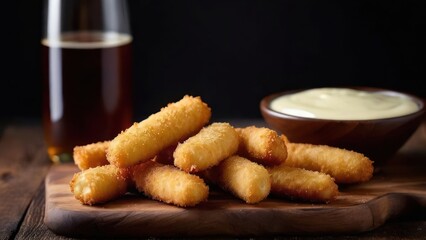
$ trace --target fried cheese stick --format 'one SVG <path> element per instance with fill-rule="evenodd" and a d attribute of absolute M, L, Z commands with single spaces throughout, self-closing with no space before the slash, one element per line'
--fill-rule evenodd
<path fill-rule="evenodd" d="M 311 202 L 327 203 L 335 199 L 339 193 L 337 185 L 332 177 L 324 173 L 281 165 L 273 167 L 267 169 L 271 175 L 271 194 L 284 197 L 295 200 L 301 200 Z"/>
<path fill-rule="evenodd" d="M 91 168 L 74 174 L 70 184 L 70 188 L 76 199 L 78 199 L 82 204 L 91 205 L 108 202 L 119 197 L 127 192 L 129 174 L 128 169 L 120 169 L 113 165 L 98 166 L 100 167 Z"/>
<path fill-rule="evenodd" d="M 370 180 L 373 175 L 373 162 L 367 157 L 360 153 L 352 151 L 329 146 L 323 145 L 317 145 L 298 143 L 287 143 L 288 157 L 283 165 L 302 168 L 309 170 L 318 171 L 328 174 L 335 179 L 336 184 L 348 184 L 364 182 Z"/>
<path fill-rule="evenodd" d="M 249 126 L 244 128 L 238 128 L 236 129 L 239 134 L 240 138 L 240 145 L 238 153 L 239 155 L 247 158 L 260 164 L 268 166 L 278 165 L 286 161 L 287 155 L 287 148 L 285 143 L 281 137 L 277 133 L 277 132 L 268 128 L 262 127 Z"/>
<path fill-rule="evenodd" d="M 280 137 L 282 140 L 282 142 L 283 140 L 286 145 L 289 143 L 290 143 L 290 142 L 287 136 L 283 134 L 281 134 Z"/>
<path fill-rule="evenodd" d="M 146 119 L 138 123 L 134 123 L 131 127 L 122 132 L 112 140 L 107 151 L 107 158 L 110 163 L 120 167 L 126 167 L 131 166 L 137 163 L 150 160 L 163 149 L 177 143 L 181 140 L 186 138 L 199 131 L 209 120 L 211 116 L 211 109 L 202 101 L 200 97 L 193 97 L 187 95 L 177 102 L 169 104 L 158 112 L 150 116 Z"/>
<path fill-rule="evenodd" d="M 98 142 L 85 145 L 79 146 L 74 147 L 73 152 L 73 156 L 74 162 L 80 170 L 84 170 L 95 167 L 99 166 L 108 165 L 109 163 L 106 157 L 106 151 L 109 145 L 110 141 L 105 141 L 101 142 Z"/>
<path fill-rule="evenodd" d="M 217 185 L 226 191 L 230 192 L 235 196 L 245 201 L 246 203 L 253 204 L 257 203 L 263 200 L 269 195 L 271 187 L 271 181 L 270 176 L 266 168 L 261 165 L 239 156 L 234 155 L 221 162 L 216 166 L 201 173 L 202 177 L 206 178 L 207 181 Z"/>
<path fill-rule="evenodd" d="M 152 161 L 148 161 L 132 167 L 132 178 L 135 183 L 137 189 L 153 199 L 156 200 L 182 207 L 192 207 L 208 199 L 209 188 L 200 177 L 185 172 L 171 165 L 165 165 Z"/>
<path fill-rule="evenodd" d="M 209 168 L 218 164 L 219 162 L 232 155 L 238 150 L 239 140 L 238 134 L 235 130 L 229 123 L 216 122 L 205 127 L 197 134 L 189 138 L 184 142 L 178 145 L 173 154 L 174 160 L 174 165 L 182 170 L 192 173 L 198 172 Z"/>

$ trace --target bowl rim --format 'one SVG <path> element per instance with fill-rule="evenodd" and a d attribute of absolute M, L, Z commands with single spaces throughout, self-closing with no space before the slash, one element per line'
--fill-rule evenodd
<path fill-rule="evenodd" d="M 262 98 L 260 103 L 260 107 L 262 115 L 266 113 L 277 118 L 282 118 L 296 120 L 300 120 L 316 122 L 345 122 L 347 123 L 356 122 L 369 123 L 367 122 L 389 121 L 393 121 L 398 119 L 420 115 L 426 116 L 425 111 L 426 100 L 422 98 L 406 92 L 402 91 L 383 88 L 376 87 L 362 86 L 332 86 L 328 87 L 323 87 L 301 88 L 289 90 L 282 91 L 269 94 Z M 370 92 L 382 92 L 386 94 L 393 95 L 401 95 L 409 98 L 415 102 L 419 108 L 416 112 L 394 117 L 381 118 L 375 119 L 362 119 L 358 120 L 342 119 L 336 119 L 314 118 L 305 117 L 292 115 L 284 113 L 274 110 L 270 108 L 270 103 L 275 99 L 281 96 L 295 93 L 307 90 L 316 89 L 319 88 L 344 88 L 367 91 Z"/>

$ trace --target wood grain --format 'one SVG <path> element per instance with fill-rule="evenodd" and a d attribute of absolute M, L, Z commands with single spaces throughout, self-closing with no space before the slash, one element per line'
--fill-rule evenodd
<path fill-rule="evenodd" d="M 58 235 L 48 229 L 44 223 L 45 203 L 45 188 L 43 180 L 51 164 L 47 157 L 42 139 L 42 131 L 40 125 L 33 122 L 6 124 L 2 122 L 0 126 L 0 211 L 2 217 L 0 221 L 0 239 L 77 239 Z M 322 233 L 302 234 L 291 235 L 287 234 L 274 234 L 270 239 L 289 239 L 293 240 L 308 239 L 418 239 L 426 239 L 426 209 L 418 199 L 407 200 L 412 206 L 405 209 L 403 214 L 391 216 L 387 222 L 376 229 L 361 233 L 326 234 Z M 423 174 L 426 170 L 426 121 L 415 134 L 400 151 L 396 158 L 392 159 L 383 174 L 385 178 L 388 175 L 400 178 L 408 177 L 407 181 L 413 177 Z M 257 119 L 224 119 L 238 126 L 245 126 L 253 124 L 263 126 L 264 122 Z M 123 239 L 116 234 L 102 239 Z M 236 239 L 233 237 L 221 236 L 208 239 Z M 183 236 L 176 235 L 167 239 L 188 239 Z M 258 239 L 267 239 L 264 235 Z"/>
<path fill-rule="evenodd" d="M 218 190 L 211 192 L 208 201 L 193 208 L 181 208 L 154 201 L 140 195 L 129 194 L 109 203 L 97 206 L 83 206 L 75 199 L 69 190 L 68 183 L 72 176 L 78 169 L 72 165 L 61 165 L 52 167 L 46 178 L 46 200 L 45 223 L 52 231 L 58 234 L 68 236 L 168 237 L 175 236 L 187 237 L 208 236 L 222 236 L 243 237 L 248 236 L 348 234 L 367 232 L 380 226 L 393 217 L 426 209 L 426 176 L 422 174 L 407 175 L 406 171 L 396 172 L 384 169 L 370 181 L 364 184 L 340 187 L 341 193 L 337 200 L 329 204 L 314 204 L 297 202 L 271 197 L 254 206 L 246 204 L 228 194 Z"/>
<path fill-rule="evenodd" d="M 32 199 L 43 180 L 50 166 L 50 162 L 47 157 L 43 142 L 41 130 L 39 126 L 26 125 L 24 126 L 14 125 L 2 128 L 2 135 L 0 139 L 0 213 L 2 213 L 0 220 L 0 239 L 8 239 L 13 238 L 17 231 L 24 215 Z"/>

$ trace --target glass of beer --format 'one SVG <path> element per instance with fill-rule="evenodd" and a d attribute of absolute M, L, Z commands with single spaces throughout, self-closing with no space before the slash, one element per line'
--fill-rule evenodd
<path fill-rule="evenodd" d="M 112 140 L 119 133 L 130 126 L 132 121 L 131 80 L 131 50 L 132 38 L 129 21 L 127 5 L 125 0 L 44 0 L 44 19 L 41 43 L 42 47 L 43 85 L 43 126 L 48 155 L 53 162 L 73 162 L 72 153 L 74 147 L 102 141 Z"/>

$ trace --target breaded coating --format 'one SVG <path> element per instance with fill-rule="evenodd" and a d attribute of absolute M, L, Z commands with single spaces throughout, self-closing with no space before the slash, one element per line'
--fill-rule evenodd
<path fill-rule="evenodd" d="M 85 169 L 106 165 L 110 164 L 109 163 L 106 157 L 106 151 L 109 145 L 110 141 L 105 141 L 101 142 L 98 142 L 85 145 L 79 146 L 74 147 L 73 152 L 73 156 L 74 162 L 80 170 L 87 170 Z"/>
<path fill-rule="evenodd" d="M 348 184 L 364 182 L 369 180 L 372 178 L 374 169 L 372 160 L 360 153 L 352 151 L 329 146 L 323 145 L 317 145 L 297 143 L 287 143 L 288 157 L 284 165 L 289 166 L 303 168 L 308 170 L 319 171 L 328 174 L 335 179 L 336 184 Z"/>
<path fill-rule="evenodd" d="M 281 137 L 277 133 L 277 132 L 268 128 L 260 127 L 250 126 L 243 128 L 237 128 L 240 138 L 240 145 L 238 153 L 239 155 L 247 158 L 260 164 L 267 166 L 278 165 L 286 161 L 287 156 L 287 148 L 285 143 Z"/>
<path fill-rule="evenodd" d="M 287 146 L 288 143 L 290 143 L 290 141 L 286 135 L 282 134 L 281 133 L 280 137 L 284 142 Z"/>
<path fill-rule="evenodd" d="M 271 194 L 288 198 L 294 200 L 301 200 L 311 202 L 327 203 L 335 199 L 339 193 L 337 184 L 334 181 L 332 177 L 324 173 L 281 165 L 269 168 L 268 169 L 271 175 Z"/>
<path fill-rule="evenodd" d="M 209 120 L 211 116 L 211 109 L 202 101 L 200 97 L 194 97 L 186 95 L 180 101 L 169 104 L 158 112 L 150 116 L 146 119 L 138 123 L 134 123 L 131 127 L 122 132 L 112 140 L 107 151 L 107 158 L 110 163 L 119 167 L 126 167 L 131 166 L 137 163 L 150 160 L 158 154 L 161 150 L 178 142 L 198 132 Z"/>
<path fill-rule="evenodd" d="M 165 165 L 152 161 L 148 161 L 132 167 L 132 178 L 135 183 L 137 189 L 153 199 L 178 206 L 183 207 L 192 207 L 208 199 L 209 188 L 201 178 L 195 175 L 190 174 L 180 170 L 172 165 Z"/>
<path fill-rule="evenodd" d="M 271 181 L 270 176 L 266 168 L 261 165 L 239 156 L 235 155 L 222 161 L 219 165 L 205 171 L 201 175 L 206 178 L 206 180 L 217 185 L 226 191 L 230 192 L 235 196 L 245 201 L 246 203 L 253 204 L 257 203 L 263 200 L 269 195 L 271 187 Z"/>
<path fill-rule="evenodd" d="M 204 128 L 197 134 L 189 138 L 184 142 L 178 145 L 173 154 L 174 160 L 174 165 L 182 170 L 192 173 L 198 172 L 209 168 L 218 164 L 219 162 L 232 155 L 238 150 L 239 140 L 238 134 L 232 126 L 228 123 L 224 123 L 216 122 Z"/>
<path fill-rule="evenodd" d="M 91 205 L 108 202 L 109 201 L 117 198 L 123 195 L 127 192 L 129 174 L 128 169 L 120 169 L 113 165 L 106 165 L 88 169 L 74 174 L 74 175 L 70 183 L 70 188 L 76 199 L 78 199 L 82 204 Z"/>

